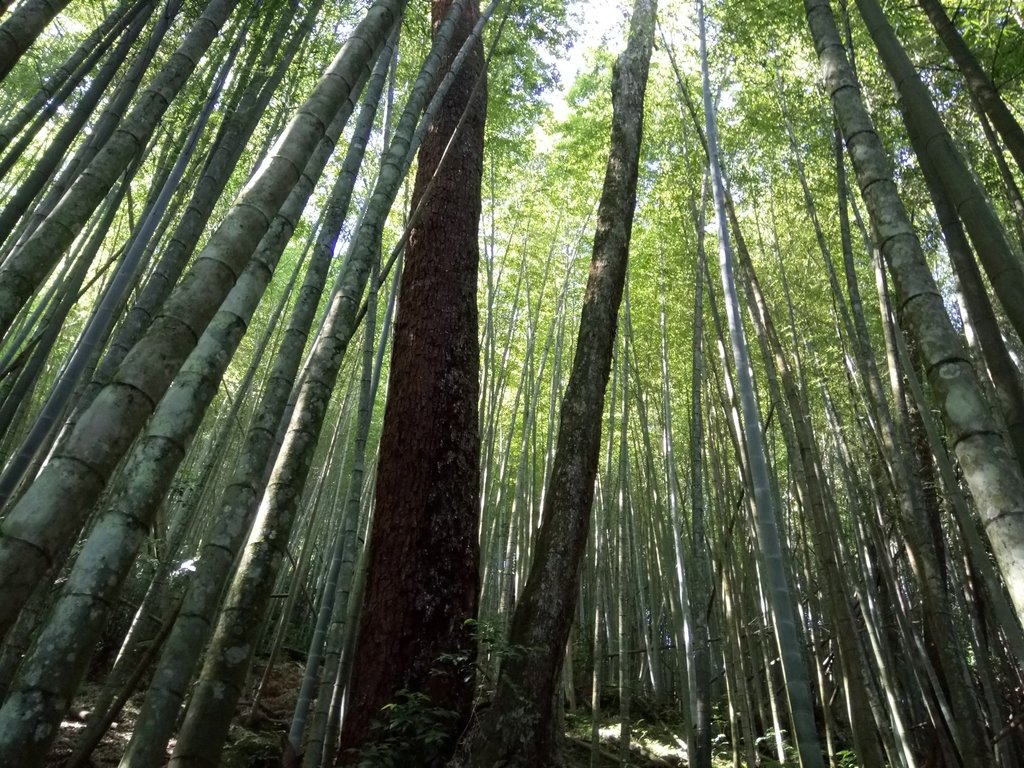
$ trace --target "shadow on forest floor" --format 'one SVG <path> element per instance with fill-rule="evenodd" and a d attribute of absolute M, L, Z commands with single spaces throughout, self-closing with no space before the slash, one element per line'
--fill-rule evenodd
<path fill-rule="evenodd" d="M 302 676 L 302 665 L 294 660 L 277 663 L 271 674 L 254 713 L 251 693 L 240 703 L 222 755 L 221 768 L 269 768 L 279 766 L 285 737 Z M 566 715 L 567 729 L 564 754 L 567 768 L 609 768 L 623 765 L 619 741 L 619 727 L 616 720 L 601 721 L 595 759 L 591 738 L 592 721 L 586 713 Z M 686 765 L 685 747 L 665 724 L 651 725 L 640 719 L 634 726 L 628 765 L 634 768 L 673 768 Z M 101 685 L 88 682 L 82 689 L 71 711 L 62 723 L 61 730 L 47 763 L 47 768 L 64 768 L 86 727 L 86 723 L 101 692 Z M 116 768 L 131 736 L 143 695 L 139 693 L 130 699 L 101 742 L 84 765 L 88 768 Z M 265 666 L 257 663 L 255 671 L 256 680 L 263 674 Z"/>
<path fill-rule="evenodd" d="M 239 704 L 221 759 L 221 768 L 268 768 L 279 765 L 284 739 L 293 711 L 303 672 L 302 664 L 292 661 L 280 661 L 272 670 L 256 709 L 253 713 L 251 691 Z M 47 768 L 64 768 L 86 728 L 86 723 L 101 692 L 101 685 L 87 682 L 82 688 L 71 710 L 62 723 L 60 733 L 46 764 Z M 138 692 L 128 702 L 88 761 L 84 764 L 85 768 L 116 768 L 130 739 L 144 694 Z M 254 676 L 258 681 L 265 669 L 265 663 L 257 661 L 254 668 Z M 168 754 L 173 747 L 173 739 Z"/>

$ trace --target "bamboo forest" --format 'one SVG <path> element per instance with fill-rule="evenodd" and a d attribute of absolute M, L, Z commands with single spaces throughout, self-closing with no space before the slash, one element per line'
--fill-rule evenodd
<path fill-rule="evenodd" d="M 1012 0 L 0 0 L 0 768 L 327 768 L 639 768 L 788 765 L 803 768 L 1019 768 L 1024 756 L 1024 3 Z"/>

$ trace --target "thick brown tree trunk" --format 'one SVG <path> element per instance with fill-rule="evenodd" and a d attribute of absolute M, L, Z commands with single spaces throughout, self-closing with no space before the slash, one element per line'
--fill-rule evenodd
<path fill-rule="evenodd" d="M 473 87 L 484 71 L 482 45 L 478 42 L 465 62 L 420 149 L 413 203 L 414 209 L 436 172 L 436 179 L 410 237 L 399 298 L 376 488 L 376 508 L 371 536 L 366 593 L 339 760 L 346 763 L 371 734 L 371 723 L 402 689 L 428 695 L 430 707 L 459 713 L 452 723 L 452 743 L 467 719 L 474 686 L 465 680 L 475 645 L 465 620 L 475 618 L 478 598 L 478 540 L 479 481 L 477 271 L 486 90 Z M 475 3 L 470 3 L 456 27 L 449 61 L 467 37 L 480 15 Z M 435 28 L 446 16 L 452 0 L 432 0 L 432 17 Z M 468 116 L 439 169 L 442 155 L 464 112 Z M 425 754 L 406 756 L 430 765 Z"/>

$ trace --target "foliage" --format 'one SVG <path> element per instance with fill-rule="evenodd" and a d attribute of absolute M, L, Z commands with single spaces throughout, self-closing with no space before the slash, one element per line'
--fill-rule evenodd
<path fill-rule="evenodd" d="M 467 620 L 466 625 L 470 627 L 476 641 L 480 657 L 475 663 L 478 685 L 485 696 L 491 693 L 496 682 L 492 671 L 506 661 L 522 659 L 529 653 L 530 647 L 509 642 L 501 622 L 495 618 Z"/>
<path fill-rule="evenodd" d="M 370 743 L 359 752 L 357 765 L 361 768 L 403 768 L 410 765 L 417 765 L 426 768 L 439 768 L 444 765 L 451 751 L 452 741 L 452 727 L 458 716 L 457 712 L 432 705 L 428 695 L 401 689 L 396 695 L 394 701 L 386 705 L 371 727 Z"/>
<path fill-rule="evenodd" d="M 593 214 L 609 142 L 609 85 L 616 47 L 580 34 L 590 4 L 535 0 L 512 5 L 490 68 L 479 301 L 483 363 L 481 405 L 485 477 L 481 507 L 482 579 L 476 683 L 486 696 L 497 667 L 530 651 L 507 643 L 505 619 L 529 572 L 532 541 L 540 514 L 592 244 Z M 903 627 L 922 627 L 922 607 L 900 527 L 897 496 L 839 311 L 847 286 L 833 297 L 797 174 L 802 163 L 825 243 L 842 270 L 832 112 L 818 82 L 817 63 L 799 3 L 725 0 L 711 4 L 712 77 L 721 87 L 719 110 L 725 168 L 753 263 L 791 365 L 798 364 L 832 506 L 835 539 L 849 580 L 880 602 L 864 623 L 905 612 Z M 670 48 L 691 99 L 699 94 L 691 2 L 661 2 L 661 32 L 648 91 L 638 209 L 630 256 L 629 314 L 618 326 L 630 349 L 616 364 L 614 397 L 610 386 L 590 563 L 584 567 L 572 655 L 578 699 L 589 694 L 595 669 L 606 692 L 616 664 L 617 585 L 624 583 L 647 603 L 629 616 L 628 641 L 645 659 L 636 690 L 680 700 L 682 670 L 672 666 L 680 644 L 668 494 L 678 493 L 685 556 L 690 556 L 687 449 L 698 228 L 691 211 L 704 204 L 704 149 L 668 55 Z M 700 393 L 708 433 L 697 459 L 706 463 L 708 535 L 718 581 L 710 615 L 720 626 L 719 680 L 735 665 L 744 696 L 762 697 L 761 639 L 730 630 L 765 625 L 751 556 L 757 544 L 746 523 L 743 447 L 734 441 L 728 359 L 719 353 L 722 336 L 707 305 L 720 299 L 714 278 L 705 297 L 707 369 Z M 168 519 L 190 518 L 182 552 L 166 553 L 160 524 L 157 545 L 137 562 L 124 596 L 140 599 L 163 556 L 189 561 L 217 514 L 212 501 L 233 463 L 268 361 L 254 359 L 263 333 L 277 334 L 272 312 L 295 301 L 288 287 L 341 162 L 335 156 L 316 190 L 165 502 Z M 48 394 L 110 274 L 101 267 L 119 252 L 187 132 L 231 37 L 226 33 L 203 58 L 139 161 L 126 201 L 114 214 L 83 289 L 3 440 L 8 455 Z M 314 465 L 321 473 L 316 488 L 308 488 L 288 552 L 312 542 L 312 564 L 294 578 L 303 598 L 284 637 L 307 637 L 351 465 L 359 355 L 347 356 Z M 781 425 L 788 406 L 770 400 L 766 379 L 773 360 L 755 354 L 754 367 L 791 562 L 808 628 L 820 630 L 814 652 L 826 686 L 842 692 L 842 668 L 830 643 L 835 626 L 813 566 L 816 544 L 806 530 L 807 508 Z M 839 16 L 847 12 L 860 83 L 894 166 L 899 187 L 951 312 L 958 307 L 942 234 L 900 117 L 895 94 L 852 3 L 832 3 Z M 976 118 L 966 86 L 916 4 L 888 2 L 885 7 L 962 150 L 1004 221 L 1012 221 L 1002 176 Z M 366 6 L 333 0 L 319 13 L 311 37 L 275 92 L 215 208 L 214 224 L 262 160 Z M 381 713 L 361 766 L 428 765 L 448 752 L 453 713 L 435 707 L 423 693 L 403 691 Z M 1017 115 L 1024 96 L 1024 23 L 1015 3 L 943 3 Z M 972 628 L 975 612 L 989 609 L 960 571 L 969 556 L 942 498 L 934 517 L 945 582 L 969 678 L 983 679 L 990 655 L 997 710 L 1003 681 L 1012 679 L 1002 648 L 973 647 L 998 634 Z M 100 21 L 111 3 L 73 2 L 6 79 L 0 92 L 0 113 L 11 115 Z M 854 222 L 852 256 L 872 345 L 888 382 L 870 239 Z M 427 3 L 410 3 L 402 36 L 394 101 L 400 110 L 430 38 Z M 206 163 L 204 154 L 250 73 L 234 73 L 170 211 L 179 214 Z M 8 198 L 84 94 L 87 78 L 1 182 L 0 197 Z M 348 221 L 339 239 L 339 255 L 373 183 L 383 142 L 381 113 Z M 773 751 L 773 735 L 743 713 L 729 739 Z M 154 62 L 160 67 L 204 4 L 188 0 Z M 274 25 L 285 3 L 240 3 L 236 27 L 255 6 L 258 24 Z M 908 648 L 880 637 L 892 666 L 902 672 L 923 663 Z M 688 724 L 636 724 L 637 737 L 668 742 Z M 102 650 L 116 652 L 129 614 L 118 608 Z M 917 690 L 899 680 L 893 701 L 917 715 Z M 559 61 L 578 56 L 581 71 L 572 83 L 559 81 Z M 702 233 L 711 262 L 717 249 L 711 212 L 705 208 Z M 396 243 L 406 211 L 399 204 L 392 215 L 384 244 Z M 716 690 L 717 725 L 740 704 Z M 578 713 L 569 717 L 572 732 L 589 741 L 591 721 Z M 69 157 L 82 146 L 96 123 L 95 114 L 64 152 Z M 38 307 L 75 257 L 71 256 L 34 298 Z M 150 249 L 160 255 L 175 218 L 169 215 Z M 670 436 L 680 487 L 668 488 Z M 858 757 L 844 747 L 833 757 L 841 765 L 856 765 Z M 504 12 L 502 6 L 485 33 L 488 47 Z M 783 109 L 792 119 L 795 149 L 783 129 Z M 374 405 L 373 446 L 384 401 L 383 394 Z M 189 577 L 179 573 L 166 591 L 180 591 Z M 256 376 L 249 392 L 239 387 L 251 368 Z M 664 307 L 667 345 L 662 361 L 661 315 Z M 236 400 L 242 405 L 231 424 L 224 416 Z M 0 393 L 6 397 L 14 377 L 4 373 Z M 622 493 L 628 532 L 614 501 Z M 252 37 L 240 56 L 260 51 Z M 367 513 L 372 503 L 372 479 L 364 496 Z M 466 666 L 468 658 L 439 660 Z"/>

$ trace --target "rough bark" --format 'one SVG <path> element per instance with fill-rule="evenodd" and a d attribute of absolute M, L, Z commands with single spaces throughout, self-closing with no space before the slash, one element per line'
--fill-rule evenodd
<path fill-rule="evenodd" d="M 437 35 L 407 102 L 393 140 L 382 161 L 379 175 L 342 269 L 321 330 L 305 370 L 292 415 L 262 501 L 260 522 L 250 536 L 245 556 L 246 568 L 235 574 L 172 760 L 171 765 L 215 765 L 254 650 L 252 637 L 267 608 L 271 587 L 284 556 L 284 548 L 296 515 L 341 362 L 355 328 L 357 308 L 373 262 L 379 252 L 385 220 L 435 107 L 431 99 L 418 126 L 417 121 L 450 37 L 453 17 Z M 442 79 L 437 95 L 443 99 L 446 78 Z"/>
<path fill-rule="evenodd" d="M 431 706 L 456 712 L 451 734 L 460 732 L 468 717 L 473 688 L 463 680 L 473 654 L 473 636 L 465 621 L 475 618 L 478 595 L 479 432 L 478 428 L 479 350 L 476 303 L 486 91 L 476 83 L 484 74 L 483 45 L 477 39 L 421 145 L 412 207 L 423 201 L 419 222 L 411 229 L 399 296 L 376 486 L 376 507 L 371 534 L 366 593 L 357 644 L 349 708 L 342 730 L 342 760 L 368 740 L 372 721 L 400 689 L 426 693 Z M 480 15 L 471 1 L 456 25 L 452 43 L 463 44 Z M 435 28 L 442 23 L 452 0 L 433 0 L 432 18 Z M 465 111 L 466 121 L 442 164 L 442 157 Z M 445 654 L 464 659 L 453 666 L 438 659 Z"/>

